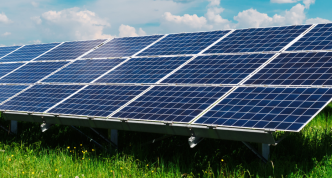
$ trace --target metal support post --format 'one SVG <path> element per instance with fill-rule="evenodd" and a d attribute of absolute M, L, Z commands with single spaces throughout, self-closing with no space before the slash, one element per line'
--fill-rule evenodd
<path fill-rule="evenodd" d="M 118 130 L 110 129 L 108 129 L 108 137 L 111 141 L 112 142 L 117 146 L 118 146 Z"/>
<path fill-rule="evenodd" d="M 196 137 L 192 136 L 189 138 L 188 137 L 188 141 L 190 148 L 194 148 L 197 144 L 201 142 L 204 138 L 200 137 Z"/>
<path fill-rule="evenodd" d="M 17 125 L 17 121 L 13 120 L 11 120 L 11 122 L 10 131 L 15 134 L 17 134 L 17 129 L 18 131 Z"/>
<path fill-rule="evenodd" d="M 267 160 L 269 160 L 270 152 L 270 144 L 266 144 L 262 143 L 261 146 L 261 155 Z"/>

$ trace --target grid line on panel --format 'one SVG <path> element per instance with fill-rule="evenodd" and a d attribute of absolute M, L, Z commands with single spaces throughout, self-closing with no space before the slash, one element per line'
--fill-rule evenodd
<path fill-rule="evenodd" d="M 16 46 L 4 47 L 0 47 L 0 58 L 1 60 L 4 56 L 5 57 L 10 54 L 16 51 L 25 46 L 26 45 L 21 45 L 23 46 Z"/>
<path fill-rule="evenodd" d="M 50 113 L 55 113 L 69 115 L 75 115 L 95 117 L 105 117 L 107 116 L 120 107 L 136 96 L 149 86 L 126 86 L 116 85 L 118 86 L 110 85 L 90 85 L 81 90 L 74 95 L 71 96 L 65 101 L 48 111 Z"/>
<path fill-rule="evenodd" d="M 226 34 L 217 40 L 207 47 L 198 53 L 198 55 L 202 54 L 206 51 L 212 47 L 216 44 L 223 40 L 224 39 L 235 31 L 234 29 L 232 30 L 231 30 Z"/>
<path fill-rule="evenodd" d="M 22 63 L 10 63 L 8 64 L 0 64 L 0 79 L 7 75 L 10 75 L 8 74 L 22 65 Z"/>
<path fill-rule="evenodd" d="M 278 130 L 297 131 L 315 114 L 332 98 L 332 89 L 328 88 L 277 88 L 255 87 L 239 87 L 203 116 L 194 123 L 196 124 L 213 125 L 227 127 L 238 127 L 254 129 L 262 129 L 267 130 L 271 129 Z"/>
<path fill-rule="evenodd" d="M 282 53 L 275 59 L 254 75 L 248 80 L 243 84 L 262 85 L 332 85 L 332 68 L 332 52 L 326 52 L 322 53 Z"/>
<path fill-rule="evenodd" d="M 67 64 L 67 62 L 36 62 L 32 63 L 26 63 L 4 76 L 0 78 L 0 83 L 34 83 L 38 81 L 49 74 Z"/>
<path fill-rule="evenodd" d="M 155 35 L 151 36 L 133 37 L 114 38 L 109 42 L 85 56 L 83 57 L 88 58 L 98 58 L 119 57 L 127 57 L 131 56 L 145 48 L 158 39 L 162 37 L 162 35 Z"/>
<path fill-rule="evenodd" d="M 1 85 L 0 88 L 0 105 L 5 102 L 10 98 L 14 96 L 15 94 L 19 93 L 23 90 L 29 86 L 19 85 Z"/>
<path fill-rule="evenodd" d="M 1 59 L 0 61 L 3 62 L 11 62 L 28 61 L 32 61 L 43 55 L 60 45 L 62 43 L 51 43 L 47 44 L 40 44 L 26 45 L 18 50 L 2 58 Z"/>
<path fill-rule="evenodd" d="M 2 102 L 1 101 L 0 106 L 7 102 L 8 101 L 9 101 L 19 95 L 32 87 L 34 86 L 32 85 L 27 86 L 25 89 L 24 89 L 19 92 L 8 98 Z M 1 107 L 0 109 L 1 111 Z"/>
<path fill-rule="evenodd" d="M 272 57 L 272 54 L 253 54 L 251 55 L 218 55 L 202 56 L 198 56 L 172 75 L 171 75 L 162 82 L 164 83 L 189 84 L 238 84 L 242 80 L 267 61 Z"/>
<path fill-rule="evenodd" d="M 332 23 L 327 23 L 329 24 L 319 24 L 309 32 L 305 35 L 298 41 L 289 48 L 288 47 L 288 51 L 293 51 L 320 50 L 331 50 L 332 48 Z"/>
<path fill-rule="evenodd" d="M 172 55 L 196 54 L 197 54 L 209 46 L 214 42 L 229 32 L 229 30 L 224 30 L 226 31 L 218 31 L 204 32 L 190 33 L 170 34 L 166 37 L 141 53 L 137 56 L 149 56 Z"/>
<path fill-rule="evenodd" d="M 42 112 L 46 110 L 50 107 L 59 102 L 63 99 L 70 95 L 81 88 L 83 86 L 77 85 L 30 85 L 32 86 L 1 105 L 0 106 L 0 110 L 20 111 L 27 112 Z"/>
<path fill-rule="evenodd" d="M 115 114 L 113 114 L 113 117 L 118 118 L 132 119 L 139 120 L 159 121 L 168 122 L 183 122 L 187 123 L 190 121 L 209 106 L 217 100 L 228 91 L 232 88 L 228 87 L 208 87 L 180 86 L 155 86 L 149 91 L 145 93 L 134 101 Z"/>
<path fill-rule="evenodd" d="M 236 30 L 231 34 L 227 37 L 209 49 L 205 53 L 227 53 L 250 52 L 261 52 L 274 51 L 278 52 L 289 43 L 292 41 L 307 29 L 311 25 L 299 25 L 295 26 L 274 27 L 266 28 L 255 28 Z"/>
<path fill-rule="evenodd" d="M 157 82 L 178 67 L 190 59 L 190 57 L 184 57 L 181 56 L 177 57 L 169 57 L 147 58 L 132 58 L 124 63 L 120 66 L 104 75 L 103 77 L 96 81 L 96 83 L 153 83 Z"/>
<path fill-rule="evenodd" d="M 81 41 L 65 42 L 53 50 L 38 58 L 37 61 L 62 60 L 73 60 L 81 57 L 106 40 L 105 39 L 103 40 L 99 40 Z"/>

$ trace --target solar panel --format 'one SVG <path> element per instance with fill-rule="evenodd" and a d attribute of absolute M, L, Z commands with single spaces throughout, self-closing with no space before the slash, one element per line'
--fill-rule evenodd
<path fill-rule="evenodd" d="M 36 61 L 49 60 L 72 60 L 77 58 L 89 51 L 98 45 L 105 41 L 106 40 L 91 40 L 89 41 L 82 41 L 66 42 L 62 44 L 56 48 L 42 56 L 36 59 Z"/>
<path fill-rule="evenodd" d="M 222 37 L 230 31 L 228 30 L 224 30 L 226 31 L 217 31 L 205 32 L 191 33 L 171 34 L 142 52 L 137 56 L 147 56 L 164 55 L 168 55 L 191 54 L 197 54 L 210 45 Z"/>
<path fill-rule="evenodd" d="M 157 40 L 163 36 L 164 35 L 152 35 L 154 36 L 133 37 L 115 38 L 113 39 L 109 42 L 92 52 L 85 56 L 83 57 L 86 58 L 97 58 L 118 57 L 128 57 L 133 55 L 143 49 Z"/>
<path fill-rule="evenodd" d="M 19 85 L 0 85 L 0 103 L 4 102 L 6 100 L 11 97 L 20 92 L 24 89 L 28 87 L 29 86 Z"/>
<path fill-rule="evenodd" d="M 31 112 L 43 112 L 54 105 L 70 95 L 78 90 L 84 86 L 81 85 L 34 85 L 34 86 L 8 101 L 0 105 L 0 110 L 22 111 Z"/>
<path fill-rule="evenodd" d="M 10 46 L 8 47 L 0 47 L 0 58 L 6 55 L 15 50 L 19 48 L 20 47 L 22 46 Z M 0 60 L 0 62 L 2 62 L 1 59 Z"/>
<path fill-rule="evenodd" d="M 254 54 L 250 55 L 219 55 L 199 56 L 186 65 L 176 72 L 164 80 L 162 83 L 193 84 L 237 84 L 269 59 L 274 55 L 272 54 Z"/>
<path fill-rule="evenodd" d="M 0 78 L 0 83 L 34 83 L 40 80 L 55 71 L 63 66 L 69 62 L 31 62 L 20 68 L 14 72 L 8 75 L 1 79 Z"/>
<path fill-rule="evenodd" d="M 324 106 L 332 99 L 332 89 L 326 88 L 274 88 L 252 87 L 239 87 L 194 123 L 201 124 L 238 127 L 264 129 L 273 129 L 289 131 L 298 131 Z"/>
<path fill-rule="evenodd" d="M 24 64 L 25 63 L 10 63 L 8 64 L 0 64 L 0 78 L 12 71 L 20 66 Z"/>
<path fill-rule="evenodd" d="M 224 94 L 232 88 L 228 87 L 205 87 L 183 86 L 156 86 L 137 99 L 126 107 L 121 110 L 112 117 L 118 118 L 139 119 L 146 120 L 163 121 L 184 122 L 188 123 L 204 110 L 217 100 Z"/>
<path fill-rule="evenodd" d="M 289 51 L 308 50 L 328 50 L 332 49 L 332 25 L 331 23 L 329 24 L 319 24 L 295 43 L 290 47 L 286 50 Z"/>
<path fill-rule="evenodd" d="M 90 85 L 64 102 L 60 104 L 48 112 L 50 113 L 69 114 L 79 115 L 94 116 L 103 116 L 105 117 L 132 99 L 143 91 L 149 87 L 147 86 L 121 86 L 99 85 Z"/>
<path fill-rule="evenodd" d="M 126 59 L 95 59 L 93 60 L 78 60 L 64 68 L 55 74 L 51 76 L 42 82 L 56 82 L 77 83 L 89 83 L 117 65 L 125 60 Z"/>
<path fill-rule="evenodd" d="M 219 42 L 204 52 L 204 54 L 213 53 L 227 53 L 250 52 L 257 52 L 274 51 L 278 51 L 280 50 L 297 37 L 312 25 L 298 25 L 296 26 L 277 27 L 263 28 L 252 28 L 248 29 L 236 30 L 224 39 Z"/>
<path fill-rule="evenodd" d="M 332 85 L 332 79 L 331 81 L 332 73 L 332 52 L 324 52 L 318 53 L 312 52 L 314 53 L 285 53 L 281 54 L 275 59 L 267 65 L 251 78 L 244 83 L 247 84 L 251 84 L 274 85 Z"/>
<path fill-rule="evenodd" d="M 0 62 L 7 62 L 24 61 L 29 61 L 35 58 L 51 49 L 61 43 L 51 43 L 49 44 L 41 44 L 29 45 L 25 45 L 25 46 L 1 59 Z"/>
<path fill-rule="evenodd" d="M 95 82 L 97 83 L 154 83 L 156 82 L 181 65 L 192 57 L 185 57 L 169 57 L 147 58 L 133 58 L 131 59 L 100 79 Z"/>

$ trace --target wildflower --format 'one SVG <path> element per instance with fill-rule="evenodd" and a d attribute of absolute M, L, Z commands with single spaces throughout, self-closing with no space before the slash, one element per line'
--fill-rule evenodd
<path fill-rule="evenodd" d="M 148 167 L 150 165 L 147 164 L 146 166 Z"/>
<path fill-rule="evenodd" d="M 34 174 L 34 172 L 31 173 Z"/>
<path fill-rule="evenodd" d="M 9 161 L 11 161 L 10 157 L 8 160 Z"/>
<path fill-rule="evenodd" d="M 82 177 L 84 177 L 84 174 L 82 174 Z"/>
<path fill-rule="evenodd" d="M 70 146 L 68 146 L 67 149 L 70 149 Z"/>
<path fill-rule="evenodd" d="M 15 155 L 10 155 L 13 157 Z"/>
<path fill-rule="evenodd" d="M 113 170 L 110 171 L 113 172 Z"/>
<path fill-rule="evenodd" d="M 155 171 L 150 171 L 153 173 Z"/>
<path fill-rule="evenodd" d="M 96 150 L 92 149 L 93 152 Z"/>
<path fill-rule="evenodd" d="M 62 177 L 61 173 L 59 176 L 60 177 Z"/>
<path fill-rule="evenodd" d="M 81 152 L 84 153 L 84 151 Z"/>
<path fill-rule="evenodd" d="M 71 153 L 71 150 L 70 151 Z"/>
<path fill-rule="evenodd" d="M 120 169 L 123 169 L 121 166 Z"/>
<path fill-rule="evenodd" d="M 76 149 L 76 147 L 73 148 Z"/>
<path fill-rule="evenodd" d="M 79 178 L 77 175 L 75 178 Z"/>
<path fill-rule="evenodd" d="M 82 144 L 79 145 L 82 146 Z"/>
<path fill-rule="evenodd" d="M 85 157 L 81 158 L 84 159 L 84 158 Z"/>
<path fill-rule="evenodd" d="M 59 170 L 55 169 L 56 172 Z"/>
<path fill-rule="evenodd" d="M 21 173 L 24 174 L 24 172 Z"/>
<path fill-rule="evenodd" d="M 225 160 L 221 159 L 221 163 L 222 162 Z"/>

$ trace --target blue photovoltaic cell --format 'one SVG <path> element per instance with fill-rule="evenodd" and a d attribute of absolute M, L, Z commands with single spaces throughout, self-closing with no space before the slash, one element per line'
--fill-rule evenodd
<path fill-rule="evenodd" d="M 25 63 L 10 63 L 8 64 L 0 64 L 0 78 L 12 71 L 20 66 L 24 64 Z"/>
<path fill-rule="evenodd" d="M 4 102 L 6 100 L 11 97 L 20 92 L 24 89 L 28 87 L 27 86 L 21 85 L 0 85 L 0 103 Z"/>
<path fill-rule="evenodd" d="M 163 81 L 162 83 L 173 83 L 182 84 L 186 83 L 195 84 L 237 84 L 260 66 L 270 58 L 274 55 L 272 54 L 254 54 L 250 55 L 225 55 L 203 56 L 199 56 L 176 72 Z"/>
<path fill-rule="evenodd" d="M 107 116 L 138 95 L 143 91 L 149 87 L 147 86 L 121 86 L 99 85 L 90 85 L 64 102 L 60 104 L 56 107 L 49 111 L 49 113 L 68 114 L 78 115 L 93 116 L 98 116 L 105 117 Z"/>
<path fill-rule="evenodd" d="M 62 44 L 56 48 L 42 56 L 36 59 L 37 61 L 44 60 L 71 60 L 75 59 L 79 57 L 85 53 L 89 51 L 100 44 L 106 40 L 92 40 L 90 41 L 82 41 L 66 42 Z"/>
<path fill-rule="evenodd" d="M 48 78 L 43 81 L 44 82 L 56 82 L 77 83 L 88 83 L 92 81 L 100 76 L 120 63 L 124 61 L 124 59 L 97 59 L 93 60 L 78 60 L 64 68 L 58 72 L 52 75 Z"/>
<path fill-rule="evenodd" d="M 191 33 L 171 34 L 142 52 L 137 56 L 143 56 L 164 55 L 168 55 L 191 54 L 197 54 L 216 41 L 222 37 L 230 31 L 228 30 L 224 31 L 215 31 L 205 32 Z"/>
<path fill-rule="evenodd" d="M 329 24 L 319 24 L 290 47 L 286 50 L 288 51 L 307 50 L 328 50 L 332 49 L 332 25 L 331 23 Z"/>
<path fill-rule="evenodd" d="M 0 58 L 4 56 L 15 50 L 21 46 L 11 46 L 9 47 L 0 47 Z M 0 60 L 0 62 L 2 62 L 1 59 Z"/>
<path fill-rule="evenodd" d="M 152 35 L 154 36 L 133 37 L 115 38 L 113 39 L 109 42 L 92 52 L 85 56 L 83 57 L 86 58 L 96 58 L 117 57 L 128 57 L 133 55 L 143 49 L 157 40 L 163 36 L 164 35 Z"/>
<path fill-rule="evenodd" d="M 34 83 L 40 80 L 55 71 L 63 66 L 69 62 L 31 62 L 12 73 L 1 79 L 0 78 L 0 83 Z"/>
<path fill-rule="evenodd" d="M 159 57 L 157 58 L 133 58 L 100 79 L 95 82 L 97 83 L 154 83 L 156 82 L 181 65 L 192 57 Z"/>
<path fill-rule="evenodd" d="M 280 54 L 277 58 L 272 61 L 251 78 L 244 83 L 246 84 L 252 84 L 275 85 L 332 85 L 332 52 L 327 53 L 323 52 L 324 53 L 286 53 Z"/>
<path fill-rule="evenodd" d="M 112 117 L 119 118 L 137 119 L 148 120 L 166 121 L 183 122 L 189 122 L 201 113 L 205 109 L 218 99 L 224 94 L 230 90 L 230 87 L 204 87 L 182 86 L 155 86 L 155 87 L 121 110 Z"/>
<path fill-rule="evenodd" d="M 299 131 L 301 127 L 323 107 L 332 97 L 332 89 L 326 88 L 279 88 L 247 87 L 239 87 L 233 92 L 194 123 L 201 124 L 206 124 L 211 125 L 240 127 L 264 129 L 272 129 L 294 131 Z"/>
<path fill-rule="evenodd" d="M 5 57 L 0 60 L 0 62 L 7 62 L 24 61 L 29 61 L 33 59 L 46 52 L 54 47 L 60 43 L 51 43 L 49 44 L 43 44 L 27 45 L 12 53 Z"/>
<path fill-rule="evenodd" d="M 1 105 L 0 106 L 0 110 L 22 111 L 31 112 L 42 112 L 46 111 L 46 110 L 67 97 L 78 90 L 84 86 L 80 85 L 34 85 L 33 87 L 27 90 L 15 97 Z"/>
<path fill-rule="evenodd" d="M 231 34 L 203 53 L 211 53 L 226 53 L 249 52 L 254 52 L 275 51 L 279 51 L 289 43 L 311 26 L 309 25 L 299 25 L 295 26 L 274 27 L 266 28 L 252 28 L 248 29 L 236 30 Z"/>

